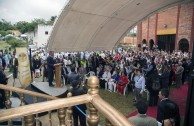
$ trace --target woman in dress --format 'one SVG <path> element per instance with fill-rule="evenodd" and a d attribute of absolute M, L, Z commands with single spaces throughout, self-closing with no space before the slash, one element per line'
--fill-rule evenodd
<path fill-rule="evenodd" d="M 118 88 L 118 93 L 122 95 L 124 91 L 124 89 L 128 83 L 128 79 L 126 73 L 127 72 L 122 71 L 121 75 L 116 86 L 117 90 Z"/>

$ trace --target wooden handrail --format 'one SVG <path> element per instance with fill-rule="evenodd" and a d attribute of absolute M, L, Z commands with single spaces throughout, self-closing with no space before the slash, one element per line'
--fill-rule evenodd
<path fill-rule="evenodd" d="M 116 126 L 133 126 L 127 119 L 124 115 L 117 110 L 108 103 L 102 99 L 99 95 L 95 95 L 97 96 L 94 96 L 92 101 L 91 102 L 96 108 L 99 112 L 101 112 L 104 117 L 106 117 L 106 119 L 107 119 L 113 124 Z"/>
<path fill-rule="evenodd" d="M 92 103 L 98 110 L 100 112 L 114 125 L 117 126 L 133 126 L 127 119 L 127 118 L 109 104 L 102 99 L 99 95 L 94 95 L 86 94 L 84 95 L 67 98 L 62 99 L 58 99 L 50 101 L 39 103 L 28 105 L 23 106 L 16 108 L 9 109 L 2 111 L 1 110 L 0 118 L 0 122 L 10 119 L 18 118 L 21 117 L 34 114 L 48 111 L 66 107 L 73 106 L 86 103 Z M 42 107 L 43 106 L 45 107 Z"/>
<path fill-rule="evenodd" d="M 44 98 L 52 100 L 57 99 L 57 97 L 51 96 L 48 95 L 35 92 L 26 90 L 24 89 L 13 87 L 1 84 L 0 85 L 0 89 L 2 89 L 16 92 L 30 95 Z"/>
<path fill-rule="evenodd" d="M 15 108 L 5 110 L 1 111 L 0 118 L 0 122 L 3 121 L 10 119 L 17 118 L 21 117 L 38 113 L 45 112 L 52 110 L 55 110 L 61 108 L 77 105 L 87 103 L 91 101 L 92 99 L 91 95 L 87 94 L 83 95 L 74 97 L 59 99 L 49 101 L 45 102 L 37 103 L 23 106 Z"/>
<path fill-rule="evenodd" d="M 77 96 L 66 98 L 61 99 L 57 99 L 45 102 L 38 103 L 22 106 L 21 107 L 4 110 L 1 111 L 0 118 L 0 122 L 8 120 L 15 118 L 25 117 L 29 115 L 37 114 L 38 113 L 45 112 L 62 108 L 73 106 L 86 103 L 90 103 L 89 106 L 89 108 L 90 114 L 87 116 L 88 124 L 94 125 L 96 126 L 98 123 L 99 117 L 98 119 L 97 110 L 103 114 L 111 123 L 112 125 L 119 126 L 133 126 L 127 119 L 127 118 L 105 101 L 98 95 L 98 88 L 99 80 L 98 78 L 93 76 L 88 79 L 88 86 L 91 88 L 88 90 L 88 94 Z M 4 89 L 8 90 L 8 88 L 5 87 L 7 86 L 0 86 Z M 13 87 L 9 89 L 12 89 L 13 91 Z"/>

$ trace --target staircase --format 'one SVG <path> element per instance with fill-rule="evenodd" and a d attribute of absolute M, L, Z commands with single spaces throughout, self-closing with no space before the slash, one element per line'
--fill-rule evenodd
<path fill-rule="evenodd" d="M 102 114 L 106 119 L 105 118 L 106 121 L 104 125 L 110 126 L 114 125 L 115 126 L 132 126 L 132 124 L 128 121 L 126 117 L 101 98 L 98 94 L 99 80 L 96 76 L 91 76 L 88 80 L 88 85 L 89 87 L 88 94 L 72 97 L 71 93 L 67 93 L 67 98 L 59 98 L 43 94 L 30 91 L 14 87 L 2 85 L 0 83 L 0 89 L 4 89 L 5 90 L 6 102 L 6 108 L 8 109 L 2 110 L 0 112 L 0 122 L 3 123 L 7 123 L 3 125 L 13 126 L 11 125 L 17 125 L 15 121 L 15 119 L 16 119 L 20 118 L 19 122 L 26 126 L 35 126 L 33 125 L 39 126 L 41 125 L 39 112 L 40 113 L 48 113 L 48 117 L 49 123 L 48 125 L 52 126 L 53 125 L 57 125 L 52 122 L 52 116 L 51 112 L 57 110 L 58 118 L 59 122 L 59 126 L 72 126 L 73 124 L 72 111 L 71 106 L 73 106 L 81 104 L 88 104 L 88 108 L 87 123 L 90 126 L 97 126 L 99 123 L 99 119 L 98 112 L 102 113 Z M 25 101 L 25 95 L 28 95 L 33 96 L 33 104 L 29 104 L 27 105 Z M 19 99 L 17 97 L 15 98 L 11 97 L 11 93 L 13 97 L 14 95 L 15 94 L 10 92 L 16 92 L 20 95 L 18 95 Z M 47 99 L 47 101 L 43 102 L 38 102 L 39 97 Z"/>

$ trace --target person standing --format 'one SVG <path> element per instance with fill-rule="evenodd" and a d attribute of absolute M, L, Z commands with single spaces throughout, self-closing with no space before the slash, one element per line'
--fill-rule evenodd
<path fill-rule="evenodd" d="M 12 66 L 13 76 L 14 79 L 17 78 L 18 68 L 18 60 L 15 55 L 16 54 L 13 54 L 11 59 L 10 60 L 10 65 Z"/>
<path fill-rule="evenodd" d="M 172 101 L 168 99 L 169 94 L 169 90 L 167 89 L 161 89 L 159 92 L 158 96 L 159 96 L 160 101 L 158 105 L 157 117 L 157 121 L 163 124 L 164 124 L 164 122 L 168 119 L 172 119 L 175 121 L 172 123 L 176 124 L 172 126 L 180 126 L 180 119 L 179 108 L 177 104 Z"/>
<path fill-rule="evenodd" d="M 180 61 L 177 67 L 175 72 L 176 76 L 176 87 L 179 88 L 180 88 L 180 87 L 182 84 L 182 76 L 184 69 L 182 66 L 182 64 Z"/>
<path fill-rule="evenodd" d="M 78 118 L 80 121 L 80 126 L 86 126 L 86 116 L 83 114 L 86 113 L 86 108 L 87 110 L 86 104 L 80 104 L 82 105 L 73 106 L 72 108 L 73 112 L 74 126 L 78 126 Z M 72 96 L 77 96 L 82 95 L 87 93 L 87 88 L 83 85 L 79 85 L 79 81 L 75 80 L 73 80 L 72 83 L 71 82 L 73 88 L 71 89 L 70 90 L 71 94 L 72 92 Z"/>
<path fill-rule="evenodd" d="M 137 71 L 136 69 L 137 76 L 139 77 L 135 82 L 135 87 L 134 91 L 135 95 L 135 101 L 133 102 L 137 102 L 142 99 L 143 92 L 145 88 L 145 79 L 143 75 L 142 74 L 142 70 L 138 69 Z"/>
<path fill-rule="evenodd" d="M 3 57 L 3 53 L 0 53 L 0 64 L 1 64 L 3 68 L 3 72 L 4 71 L 6 66 L 6 62 L 4 58 Z"/>
<path fill-rule="evenodd" d="M 53 87 L 54 86 L 52 82 L 53 82 L 54 75 L 54 71 L 55 67 L 54 66 L 55 62 L 54 57 L 54 51 L 50 51 L 49 54 L 48 58 L 47 59 L 47 64 L 48 78 L 48 82 L 50 87 Z"/>
<path fill-rule="evenodd" d="M 158 124 L 156 120 L 156 119 L 153 118 L 146 115 L 147 109 L 148 109 L 148 105 L 144 102 L 142 101 L 138 101 L 135 105 L 137 109 L 138 113 L 136 116 L 131 116 L 133 117 L 128 118 L 129 122 L 130 122 L 135 126 L 158 126 Z"/>
<path fill-rule="evenodd" d="M 3 70 L 3 67 L 0 63 L 0 84 L 2 84 L 6 85 L 8 80 L 8 79 L 5 74 Z M 6 99 L 5 95 L 5 91 L 2 89 L 0 89 L 0 108 L 5 108 L 6 107 L 5 104 Z"/>
<path fill-rule="evenodd" d="M 78 73 L 76 73 L 75 68 L 76 67 L 71 67 L 71 72 L 68 76 L 68 81 L 71 85 L 73 81 L 74 80 L 78 80 L 76 81 L 80 82 L 80 77 Z"/>

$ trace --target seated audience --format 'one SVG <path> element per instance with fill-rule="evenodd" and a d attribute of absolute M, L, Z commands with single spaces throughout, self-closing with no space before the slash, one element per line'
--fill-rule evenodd
<path fill-rule="evenodd" d="M 122 95 L 124 93 L 124 89 L 128 83 L 128 79 L 126 73 L 123 71 L 121 74 L 121 75 L 117 83 L 116 88 L 118 89 L 118 93 Z"/>
<path fill-rule="evenodd" d="M 115 70 L 113 73 L 113 75 L 109 81 L 108 84 L 108 89 L 109 91 L 113 91 L 113 85 L 115 87 L 116 84 L 120 77 L 118 70 Z"/>
<path fill-rule="evenodd" d="M 107 83 L 111 78 L 111 74 L 109 70 L 107 68 L 102 76 L 102 77 L 100 81 L 100 86 L 101 88 L 105 88 L 105 83 Z"/>

